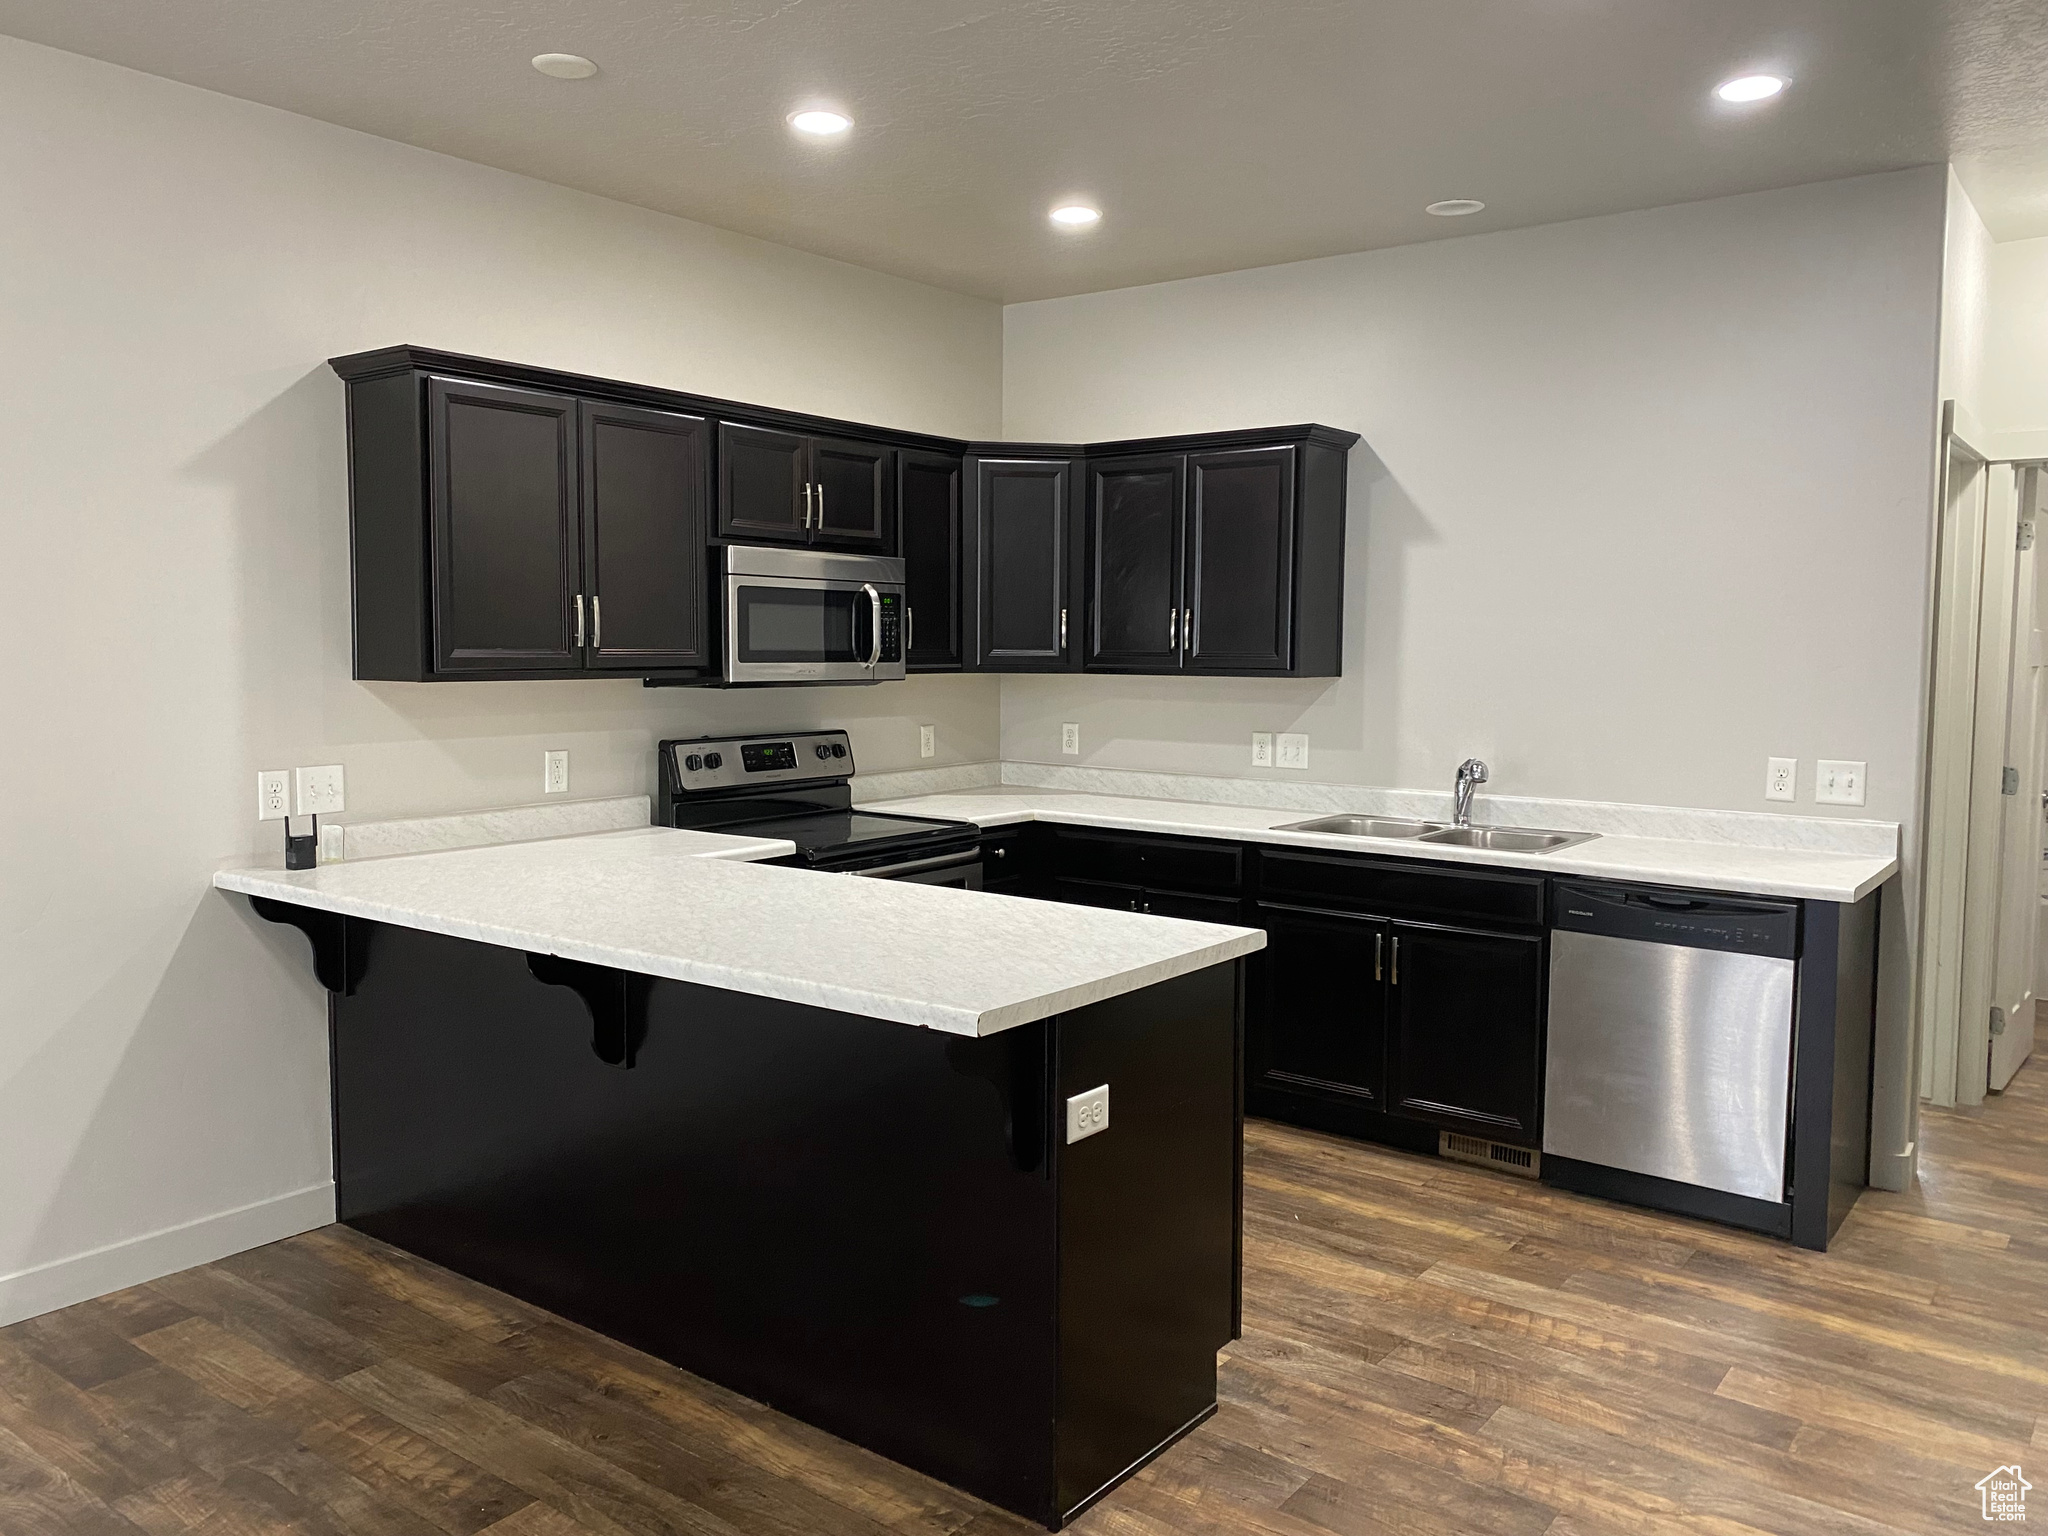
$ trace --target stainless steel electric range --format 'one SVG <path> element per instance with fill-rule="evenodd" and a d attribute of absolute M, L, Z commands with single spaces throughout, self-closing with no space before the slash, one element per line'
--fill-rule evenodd
<path fill-rule="evenodd" d="M 856 768 L 846 732 L 826 730 L 784 734 L 668 740 L 659 743 L 656 821 L 665 826 L 785 839 L 796 843 L 796 855 L 770 862 L 823 871 L 977 889 L 983 884 L 978 828 L 971 823 L 895 815 L 854 809 L 849 782 Z"/>

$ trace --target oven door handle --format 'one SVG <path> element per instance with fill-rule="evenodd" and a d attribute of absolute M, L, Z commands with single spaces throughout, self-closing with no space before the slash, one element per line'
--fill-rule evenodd
<path fill-rule="evenodd" d="M 979 848 L 962 853 L 949 853 L 893 864 L 850 871 L 854 875 L 873 878 L 889 878 L 957 866 L 965 866 L 979 862 Z"/>
<path fill-rule="evenodd" d="M 871 670 L 879 664 L 883 651 L 882 632 L 883 605 L 881 597 L 876 587 L 871 583 L 862 583 L 862 590 L 866 595 L 871 606 L 872 636 L 871 652 L 862 665 Z"/>

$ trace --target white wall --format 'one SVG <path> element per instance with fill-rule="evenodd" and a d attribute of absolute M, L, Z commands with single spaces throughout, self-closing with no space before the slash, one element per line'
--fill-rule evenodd
<path fill-rule="evenodd" d="M 1006 678 L 1002 700 L 1004 757 L 1059 763 L 1059 723 L 1081 723 L 1085 765 L 1286 778 L 1247 766 L 1251 731 L 1307 731 L 1312 779 L 1444 791 L 1465 755 L 1487 759 L 1496 793 L 1810 814 L 1817 757 L 1866 761 L 1869 816 L 1916 826 L 1946 172 L 1938 167 L 1007 308 L 1005 315 L 1005 433 L 1022 438 L 1120 437 L 1312 419 L 1364 434 L 1353 460 L 1344 677 L 1327 682 Z M 1912 1102 L 1903 933 L 1890 927 L 1878 1085 L 1880 1156 L 1904 1151 Z M 1798 805 L 1762 800 L 1767 756 L 1801 759 Z"/>
<path fill-rule="evenodd" d="M 917 766 L 915 724 L 939 724 L 940 764 L 993 757 L 997 727 L 994 679 L 919 680 L 886 688 L 732 694 L 609 683 L 362 685 L 350 682 L 343 397 L 326 356 L 409 341 L 939 433 L 984 437 L 999 428 L 1000 319 L 997 307 L 11 40 L 0 40 L 0 391 L 0 468 L 9 537 L 0 590 L 7 752 L 0 815 L 0 1322 L 325 1219 L 329 1162 L 324 1012 L 302 941 L 207 888 L 214 867 L 278 845 L 252 818 L 256 768 L 341 761 L 354 817 L 537 800 L 542 747 L 569 747 L 575 797 L 649 790 L 656 736 L 752 725 L 847 724 L 864 769 Z M 192 1223 L 182 1235 L 134 1246 L 143 1234 Z"/>
<path fill-rule="evenodd" d="M 1993 243 L 1987 226 L 1951 167 L 1947 174 L 1945 246 L 1942 293 L 1939 393 L 1944 400 L 1955 399 L 1969 419 L 1989 426 L 1986 395 L 1988 356 L 1991 343 Z"/>
<path fill-rule="evenodd" d="M 2002 433 L 2028 433 L 2035 437 L 2025 451 L 2048 456 L 2048 237 L 1996 245 L 1989 252 L 1990 288 L 1989 319 L 1984 368 L 1982 414 L 1989 428 Z"/>

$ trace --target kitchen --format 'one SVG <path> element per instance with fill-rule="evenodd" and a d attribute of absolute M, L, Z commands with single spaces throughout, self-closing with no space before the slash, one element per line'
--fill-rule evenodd
<path fill-rule="evenodd" d="M 24 503 L 66 511 L 32 530 L 23 605 L 36 634 L 79 636 L 66 605 L 98 617 L 67 665 L 13 678 L 27 735 L 17 966 L 34 1030 L 5 1082 L 23 1200 L 9 1235 L 7 1317 L 32 1320 L 219 1261 L 290 1266 L 262 1246 L 329 1228 L 336 1198 L 322 948 L 211 886 L 218 871 L 282 864 L 281 828 L 250 816 L 250 774 L 342 764 L 345 810 L 323 815 L 308 882 L 394 879 L 408 848 L 488 861 L 545 833 L 641 842 L 678 801 L 674 741 L 766 746 L 844 731 L 843 807 L 976 824 L 985 889 L 876 898 L 1027 905 L 1048 923 L 1202 924 L 1264 939 L 1213 964 L 1260 987 L 1283 943 L 1303 990 L 1398 985 L 1370 975 L 1372 939 L 1447 921 L 1435 897 L 1301 887 L 1302 871 L 1427 870 L 1541 894 L 1538 915 L 1447 924 L 1538 950 L 1537 1039 L 1568 881 L 1721 895 L 1852 913 L 1876 893 L 1875 996 L 1851 1014 L 1872 1057 L 1866 1179 L 1903 1189 L 1915 1151 L 1906 920 L 1893 861 L 1914 858 L 1931 443 L 1949 184 L 1941 168 L 1893 169 L 1342 255 L 1372 242 L 1235 262 L 1216 277 L 1117 268 L 1115 199 L 1097 230 L 1032 260 L 1097 263 L 1083 279 L 1024 277 L 1003 303 L 762 243 L 466 162 L 27 43 L 8 43 L 19 135 L 66 144 L 63 165 L 23 166 L 22 200 L 65 229 L 71 181 L 106 188 L 98 262 L 75 267 L 58 241 L 21 271 L 59 315 L 107 314 L 122 338 L 105 355 L 24 315 L 46 381 L 51 453 L 22 456 Z M 440 681 L 426 566 L 373 562 L 395 605 L 366 626 L 351 530 L 351 389 L 326 362 L 414 344 L 402 376 L 717 422 L 801 440 L 746 459 L 712 434 L 679 448 L 702 478 L 701 610 L 650 640 L 633 635 L 634 550 L 581 616 L 565 601 L 554 639 L 484 681 Z M 1555 1157 L 1496 1100 L 1391 1126 L 1287 1130 L 1352 1094 L 1260 1082 L 1247 1059 L 1246 1273 L 1276 1292 L 1273 1187 L 1357 1157 L 1301 1218 L 1365 1199 L 1393 1255 L 1433 1203 L 1639 1234 L 1768 1270 L 1797 1254 L 1798 1152 L 1778 1238 L 1642 1214 L 1655 1209 L 1444 1161 L 1444 1135 Z M 732 549 L 810 549 L 813 521 L 847 516 L 847 483 L 872 485 L 900 526 L 834 551 L 931 572 L 918 509 L 958 504 L 956 624 L 906 602 L 904 679 L 850 687 L 698 687 L 731 659 L 725 602 Z M 1138 593 L 1106 653 L 1092 625 L 1089 516 L 1099 494 L 1157 506 L 1128 569 L 1187 571 L 1189 489 L 1224 455 L 1280 451 L 1344 463 L 1338 543 L 1275 566 L 1301 578 L 1284 611 L 1242 550 L 1213 579 L 1299 621 L 1298 649 L 1191 666 L 1219 622 L 1200 587 Z M 1471 821 L 1596 837 L 1525 854 L 1286 828 L 1344 814 L 1454 824 L 1453 773 L 1483 759 Z M 782 454 L 781 527 L 717 531 L 737 465 L 773 475 Z M 1196 1430 L 1105 1500 L 1161 1498 L 1238 1426 Z M 989 562 L 1014 610 L 982 605 L 981 475 L 1024 533 Z M 1270 1311 L 1225 1352 L 1216 1426 L 1248 1412 L 1240 1381 L 1275 1335 Z M 881 585 L 846 609 L 848 662 L 888 650 Z M 107 815 L 92 797 L 143 741 L 147 810 Z M 582 417 L 549 417 L 553 507 L 594 494 L 566 479 Z M 614 1083 L 578 989 L 530 978 Z M 1815 763 L 1850 760 L 1863 804 L 1823 803 Z M 997 865 L 1102 905 L 1003 896 Z M 546 1332 L 518 1302 L 437 1290 L 505 1321 Z M 413 495 L 410 548 L 428 548 L 428 482 L 400 473 Z M 992 977 L 980 1013 L 1054 988 Z M 396 897 L 365 887 L 347 921 L 389 922 Z M 1791 805 L 1766 798 L 1768 760 L 1795 759 Z M 777 867 L 659 879 L 821 881 Z M 1287 480 L 1305 541 L 1321 515 L 1312 486 Z M 1314 909 L 1276 939 L 1257 907 Z M 128 706 L 119 717 L 82 704 L 93 678 Z M 119 440 L 84 436 L 94 397 Z M 1402 1082 L 1384 1050 L 1358 1075 Z M 1082 932 L 1058 928 L 1092 987 Z M 1317 656 L 1318 600 L 1338 602 Z M 881 440 L 887 464 L 842 453 Z"/>

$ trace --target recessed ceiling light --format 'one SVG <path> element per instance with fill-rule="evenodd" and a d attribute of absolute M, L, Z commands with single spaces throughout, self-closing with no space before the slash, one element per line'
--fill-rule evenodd
<path fill-rule="evenodd" d="M 1073 203 L 1056 206 L 1049 212 L 1049 218 L 1056 224 L 1071 228 L 1083 228 L 1099 222 L 1101 215 L 1100 210 L 1085 204 Z"/>
<path fill-rule="evenodd" d="M 827 138 L 846 133 L 853 125 L 852 119 L 841 112 L 820 108 L 800 110 L 791 114 L 788 119 L 790 126 L 799 132 L 813 137 Z"/>
<path fill-rule="evenodd" d="M 532 66 L 541 73 L 556 79 L 577 80 L 589 78 L 598 72 L 598 66 L 591 60 L 582 56 L 565 53 L 543 53 L 532 58 Z"/>
<path fill-rule="evenodd" d="M 1770 99 L 1782 92 L 1788 82 L 1781 77 L 1765 74 L 1738 76 L 1716 87 L 1715 95 L 1725 103 L 1744 104 Z"/>
<path fill-rule="evenodd" d="M 1483 210 L 1486 206 L 1484 202 L 1477 199 L 1465 198 L 1455 198 L 1434 202 L 1426 206 L 1425 213 L 1442 217 L 1460 217 L 1475 214 Z"/>

